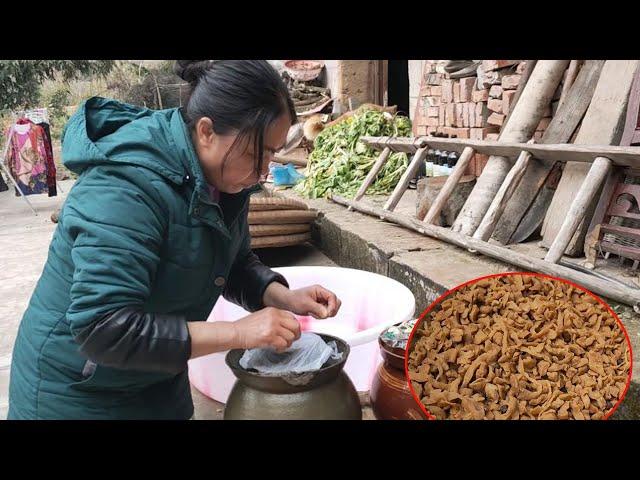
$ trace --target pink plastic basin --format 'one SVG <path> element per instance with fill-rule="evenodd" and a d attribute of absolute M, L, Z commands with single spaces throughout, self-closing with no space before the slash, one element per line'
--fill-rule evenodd
<path fill-rule="evenodd" d="M 273 269 L 284 275 L 292 289 L 318 284 L 336 293 L 343 303 L 336 318 L 318 320 L 308 317 L 298 317 L 303 330 L 334 335 L 347 341 L 352 348 L 345 369 L 358 391 L 368 391 L 381 358 L 378 349 L 377 338 L 386 327 L 412 318 L 415 311 L 415 299 L 410 290 L 398 282 L 385 276 L 359 270 L 334 267 L 313 267 L 286 267 Z M 189 361 L 189 375 L 191 383 L 202 393 L 225 404 L 236 378 L 224 362 L 226 351 L 201 357 Z M 228 302 L 221 297 L 212 311 L 207 321 L 234 321 L 248 314 L 244 309 Z"/>

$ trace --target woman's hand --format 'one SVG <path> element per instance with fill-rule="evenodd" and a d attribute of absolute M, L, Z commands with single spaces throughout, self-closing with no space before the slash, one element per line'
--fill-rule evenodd
<path fill-rule="evenodd" d="M 280 283 L 274 282 L 267 287 L 264 297 L 264 304 L 292 312 L 298 315 L 309 315 L 318 319 L 323 319 L 333 317 L 337 314 L 341 306 L 341 302 L 334 293 L 318 285 L 311 286 L 295 290 L 290 290 Z"/>
<path fill-rule="evenodd" d="M 290 347 L 292 343 L 300 337 L 300 324 L 290 312 L 271 307 L 267 307 L 234 322 L 219 321 L 213 322 L 196 321 L 187 323 L 191 339 L 191 359 L 217 352 L 226 351 L 232 349 L 271 348 L 282 351 Z"/>
<path fill-rule="evenodd" d="M 232 323 L 235 333 L 235 348 L 249 349 L 256 348 L 273 348 L 279 351 L 283 351 L 290 347 L 293 342 L 299 338 L 301 333 L 299 324 L 295 317 L 289 312 L 272 307 L 268 307 L 253 313 L 237 321 Z"/>

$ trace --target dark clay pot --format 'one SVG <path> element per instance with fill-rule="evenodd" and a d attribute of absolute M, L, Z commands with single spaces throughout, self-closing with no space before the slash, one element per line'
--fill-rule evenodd
<path fill-rule="evenodd" d="M 411 394 L 405 374 L 404 365 L 404 349 L 390 347 L 379 338 L 378 341 L 383 359 L 372 382 L 370 397 L 373 413 L 378 420 L 416 420 L 427 419 Z"/>
<path fill-rule="evenodd" d="M 350 351 L 349 345 L 341 339 L 325 334 L 318 334 L 326 341 L 335 341 L 339 351 L 343 353 L 342 358 L 315 372 L 285 376 L 268 376 L 246 370 L 240 367 L 239 361 L 245 350 L 231 350 L 226 357 L 226 363 L 237 378 L 225 406 L 224 419 L 237 420 L 362 420 L 362 411 L 357 391 L 349 378 L 343 370 Z"/>

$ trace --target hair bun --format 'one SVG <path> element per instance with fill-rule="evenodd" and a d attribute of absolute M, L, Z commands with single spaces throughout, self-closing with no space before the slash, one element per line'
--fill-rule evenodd
<path fill-rule="evenodd" d="M 190 84 L 195 85 L 198 81 L 201 78 L 214 62 L 213 60 L 177 60 L 174 66 L 174 73 Z"/>

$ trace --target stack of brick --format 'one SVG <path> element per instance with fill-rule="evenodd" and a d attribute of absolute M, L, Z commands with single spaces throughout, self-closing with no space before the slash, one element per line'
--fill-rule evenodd
<path fill-rule="evenodd" d="M 437 72 L 438 60 L 425 60 L 422 85 L 414 122 L 414 134 L 419 135 L 443 134 L 450 137 L 467 138 L 481 140 L 496 140 L 509 112 L 525 66 L 525 61 L 517 60 L 483 60 L 476 76 L 458 79 L 448 78 L 448 74 Z M 545 114 L 539 125 L 535 134 L 536 141 L 540 139 L 555 112 L 561 89 L 560 86 L 554 98 L 554 103 Z M 466 173 L 476 175 L 480 174 L 488 159 L 486 155 L 476 154 Z"/>
<path fill-rule="evenodd" d="M 512 106 L 517 87 L 518 87 L 525 64 L 525 62 L 520 62 L 508 60 L 484 60 L 482 66 L 485 73 L 488 77 L 489 81 L 484 83 L 489 89 L 487 106 L 490 112 L 487 122 L 489 125 L 501 128 Z M 543 135 L 552 118 L 552 114 L 556 110 L 561 91 L 560 85 L 554 96 L 553 103 L 546 110 L 534 134 L 535 141 L 539 141 Z M 498 133 L 492 133 L 486 136 L 486 140 L 497 140 Z M 489 84 L 496 76 L 500 78 L 500 83 Z M 516 70 L 510 73 L 510 69 Z"/>

